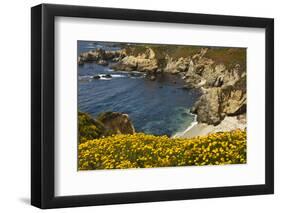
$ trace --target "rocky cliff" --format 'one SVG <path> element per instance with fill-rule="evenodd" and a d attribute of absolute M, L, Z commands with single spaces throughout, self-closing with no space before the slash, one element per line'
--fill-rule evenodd
<path fill-rule="evenodd" d="M 207 51 L 203 49 L 196 60 L 193 59 L 192 67 L 185 75 L 187 84 L 192 87 L 198 87 L 202 89 L 203 94 L 195 104 L 191 111 L 192 112 L 197 114 L 198 123 L 199 122 L 216 125 L 220 123 L 227 115 L 232 116 L 246 113 L 246 77 L 245 64 L 240 65 L 239 63 L 231 64 L 225 64 L 221 63 L 217 64 L 214 60 L 208 59 L 204 56 Z M 240 68 L 244 66 L 244 70 Z"/>

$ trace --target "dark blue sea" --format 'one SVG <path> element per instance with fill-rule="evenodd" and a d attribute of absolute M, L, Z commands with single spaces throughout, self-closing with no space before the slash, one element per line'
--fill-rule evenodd
<path fill-rule="evenodd" d="M 95 117 L 102 112 L 109 111 L 120 112 L 128 114 L 137 132 L 143 132 L 156 135 L 166 135 L 171 136 L 178 132 L 184 131 L 194 120 L 194 115 L 190 114 L 189 110 L 199 96 L 199 92 L 195 90 L 190 90 L 182 89 L 184 81 L 178 76 L 166 74 L 158 75 L 156 81 L 152 81 L 145 78 L 144 73 L 132 72 L 113 71 L 107 66 L 103 66 L 93 63 L 89 63 L 78 67 L 78 107 L 79 111 L 86 112 Z M 107 43 L 78 41 L 78 54 L 98 47 L 106 49 L 116 50 L 120 48 L 120 44 L 116 43 Z M 101 76 L 104 74 L 110 74 L 113 78 L 102 78 L 98 80 L 92 78 L 97 75 Z"/>

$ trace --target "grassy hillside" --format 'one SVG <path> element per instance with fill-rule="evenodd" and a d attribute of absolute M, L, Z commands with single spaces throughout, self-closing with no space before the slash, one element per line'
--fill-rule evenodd
<path fill-rule="evenodd" d="M 205 57 L 213 59 L 217 64 L 222 63 L 229 67 L 233 67 L 236 64 L 240 64 L 241 68 L 245 71 L 246 67 L 246 49 L 244 48 L 220 48 L 212 47 L 211 49 L 210 47 L 205 56 Z"/>
<path fill-rule="evenodd" d="M 154 51 L 159 62 L 165 67 L 165 60 L 166 54 L 175 59 L 179 59 L 181 57 L 191 57 L 199 52 L 204 47 L 198 46 L 172 45 L 148 44 L 134 44 L 126 47 L 126 54 L 131 55 L 137 56 L 137 55 L 145 52 L 146 48 L 150 48 Z M 239 63 L 244 71 L 246 67 L 246 48 L 242 48 L 220 47 L 208 47 L 208 50 L 205 56 L 207 58 L 213 59 L 216 64 L 222 63 L 229 67 L 231 67 L 236 64 Z"/>

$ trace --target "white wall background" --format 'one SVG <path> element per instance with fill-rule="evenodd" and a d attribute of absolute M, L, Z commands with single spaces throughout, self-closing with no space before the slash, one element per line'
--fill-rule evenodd
<path fill-rule="evenodd" d="M 1 167 L 0 184 L 0 212 L 38 212 L 41 211 L 29 205 L 30 189 L 30 7 L 43 2 L 36 0 L 23 1 L 19 0 L 1 1 L 0 14 L 0 30 L 0 56 L 1 60 L 0 93 L 1 97 L 0 112 L 0 123 L 1 127 L 0 142 L 0 162 Z M 281 207 L 281 170 L 280 166 L 281 156 L 278 151 L 281 147 L 280 143 L 281 137 L 279 129 L 281 128 L 280 110 L 281 106 L 280 85 L 281 75 L 278 71 L 281 67 L 280 61 L 276 59 L 281 55 L 280 39 L 281 35 L 281 21 L 280 4 L 278 0 L 256 1 L 235 0 L 231 1 L 219 0 L 196 0 L 192 1 L 182 0 L 165 1 L 161 0 L 155 1 L 109 0 L 105 1 L 101 0 L 60 0 L 54 1 L 45 0 L 44 3 L 50 3 L 113 7 L 189 12 L 202 13 L 234 15 L 269 17 L 275 18 L 275 92 L 275 163 L 275 195 L 195 200 L 122 205 L 49 210 L 53 212 L 124 212 L 169 212 L 173 211 L 182 212 L 234 212 L 277 212 Z"/>

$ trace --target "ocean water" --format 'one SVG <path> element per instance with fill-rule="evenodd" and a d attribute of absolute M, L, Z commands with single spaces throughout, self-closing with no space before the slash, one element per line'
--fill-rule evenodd
<path fill-rule="evenodd" d="M 190 109 L 199 96 L 199 92 L 195 90 L 188 90 L 182 89 L 184 82 L 178 76 L 166 74 L 158 76 L 156 81 L 151 81 L 145 78 L 145 73 L 114 71 L 107 66 L 103 66 L 92 63 L 88 63 L 78 67 L 78 110 L 88 113 L 95 117 L 101 112 L 110 111 L 120 112 L 128 114 L 137 132 L 143 132 L 156 135 L 166 135 L 171 136 L 186 129 L 194 120 L 195 116 L 189 113 Z M 106 44 L 91 42 L 84 42 L 78 42 L 78 53 L 99 47 L 107 49 L 119 49 L 118 45 L 110 43 Z M 109 79 L 102 77 L 98 81 L 92 76 L 109 74 L 113 77 Z"/>

